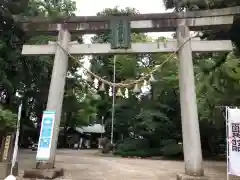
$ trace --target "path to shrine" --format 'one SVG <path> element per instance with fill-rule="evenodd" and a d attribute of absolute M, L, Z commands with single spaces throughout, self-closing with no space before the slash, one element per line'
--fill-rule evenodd
<path fill-rule="evenodd" d="M 155 160 L 143 159 L 136 159 L 113 157 L 104 157 L 99 155 L 96 150 L 58 150 L 56 158 L 56 166 L 62 167 L 66 170 L 64 177 L 58 179 L 71 180 L 176 180 L 176 174 L 180 172 L 184 172 L 184 162 L 178 161 Z M 226 163 L 219 161 L 204 162 L 205 172 L 206 175 L 209 176 L 209 180 L 226 180 Z M 34 167 L 36 153 L 29 150 L 21 150 L 19 158 L 20 174 L 23 169 Z M 238 180 L 235 178 L 230 178 L 233 180 Z M 24 179 L 20 177 L 19 179 Z"/>

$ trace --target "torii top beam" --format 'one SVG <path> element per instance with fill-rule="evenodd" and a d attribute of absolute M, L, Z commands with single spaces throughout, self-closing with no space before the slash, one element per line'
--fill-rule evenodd
<path fill-rule="evenodd" d="M 222 16 L 235 15 L 240 14 L 240 6 L 235 7 L 227 8 L 209 10 L 195 11 L 182 12 L 164 13 L 139 14 L 127 16 L 78 16 L 64 17 L 60 17 L 55 19 L 51 19 L 47 18 L 37 17 L 26 19 L 19 19 L 18 21 L 21 23 L 64 23 L 62 22 L 69 23 L 75 23 L 92 22 L 96 22 L 109 21 L 113 19 L 126 19 L 130 21 L 154 20 L 165 19 L 169 19 L 190 18 L 196 18 L 203 17 L 201 18 L 207 17 Z"/>
<path fill-rule="evenodd" d="M 164 32 L 175 31 L 177 26 L 177 22 L 183 19 L 187 19 L 187 23 L 191 30 L 195 31 L 217 27 L 232 24 L 234 15 L 240 15 L 240 6 L 237 7 L 220 9 L 199 11 L 182 12 L 168 13 L 146 14 L 142 14 L 129 16 L 79 16 L 73 17 L 52 19 L 44 18 L 32 18 L 25 20 L 17 20 L 22 23 L 24 31 L 30 31 L 42 33 L 57 33 L 59 30 L 59 25 L 64 23 L 64 27 L 68 29 L 72 33 L 76 33 L 83 34 L 101 32 L 109 30 L 110 27 L 109 24 L 111 20 L 122 19 L 130 20 L 132 31 L 141 32 Z"/>

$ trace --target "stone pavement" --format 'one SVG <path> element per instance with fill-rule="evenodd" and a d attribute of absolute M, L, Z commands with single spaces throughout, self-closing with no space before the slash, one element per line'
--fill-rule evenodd
<path fill-rule="evenodd" d="M 65 176 L 59 179 L 70 180 L 176 180 L 176 174 L 179 173 L 184 172 L 184 163 L 179 161 L 154 160 L 140 159 L 133 159 L 113 157 L 106 157 L 98 156 L 96 151 L 90 150 L 58 150 L 58 154 L 56 160 L 58 167 L 63 167 L 65 170 Z M 211 180 L 226 180 L 226 163 L 222 162 L 204 162 L 205 169 L 205 173 L 209 178 Z M 28 150 L 23 150 L 20 152 L 19 161 L 20 171 L 24 169 L 34 167 L 35 152 L 32 152 Z M 19 179 L 24 179 L 20 177 Z"/>

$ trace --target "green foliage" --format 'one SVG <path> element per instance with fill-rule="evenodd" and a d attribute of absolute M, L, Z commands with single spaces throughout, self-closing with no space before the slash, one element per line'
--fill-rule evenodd
<path fill-rule="evenodd" d="M 55 41 L 57 37 L 42 35 L 38 36 L 29 34 L 25 34 L 13 20 L 13 19 L 33 17 L 48 17 L 53 19 L 62 16 L 75 16 L 76 2 L 72 1 L 58 0 L 60 1 L 50 1 L 32 0 L 28 2 L 23 0 L 25 2 L 21 4 L 22 11 L 12 12 L 10 8 L 12 4 L 4 4 L 5 9 L 8 10 L 8 14 L 3 14 L 3 20 L 1 23 L 0 30 L 0 92 L 1 98 L 0 98 L 2 106 L 16 112 L 17 110 L 17 105 L 21 99 L 23 103 L 22 124 L 33 124 L 32 119 L 35 119 L 39 126 L 41 122 L 42 112 L 45 111 L 53 64 L 53 58 L 48 56 L 26 57 L 21 56 L 21 50 L 23 43 L 36 44 L 45 44 L 49 41 Z M 66 87 L 67 93 L 77 85 L 81 88 L 78 81 L 80 81 L 79 76 L 75 75 L 80 64 L 70 59 L 69 64 L 69 72 L 74 78 L 67 78 Z M 75 95 L 65 96 L 64 100 L 66 103 L 64 112 L 69 112 L 69 108 L 76 106 L 76 107 L 72 108 L 73 112 L 71 117 L 75 118 L 74 114 L 79 110 L 79 106 L 75 105 L 78 104 Z M 15 95 L 16 91 L 20 93 L 22 97 L 19 99 Z M 7 3 L 12 3 L 12 1 L 3 1 Z M 68 120 L 72 122 L 76 120 Z"/>
<path fill-rule="evenodd" d="M 118 155 L 125 157 L 140 157 L 144 158 L 148 157 L 157 156 L 161 155 L 161 151 L 160 148 L 150 148 L 149 143 L 150 142 L 146 139 L 133 139 L 129 138 L 131 139 L 126 139 L 123 141 L 118 143 L 116 149 L 115 154 Z"/>
<path fill-rule="evenodd" d="M 65 91 L 63 105 L 62 117 L 61 126 L 64 127 L 73 127 L 77 126 L 88 125 L 96 120 L 97 109 L 96 108 L 98 104 L 99 100 L 100 102 L 99 97 L 91 87 L 83 80 L 81 76 L 79 76 L 77 72 L 71 75 L 73 76 L 67 78 L 67 82 L 65 87 Z"/>
<path fill-rule="evenodd" d="M 161 147 L 156 148 L 152 148 L 150 145 L 150 144 L 149 140 L 145 139 L 135 139 L 129 138 L 131 139 L 126 139 L 123 141 L 121 141 L 117 144 L 115 154 L 118 155 L 125 157 L 140 157 L 144 158 L 148 157 L 159 156 L 174 157 L 181 156 L 183 152 L 182 145 L 177 144 L 175 140 L 171 139 L 163 141 Z"/>
<path fill-rule="evenodd" d="M 126 139 L 121 143 L 117 145 L 119 146 L 117 146 L 119 150 L 124 151 L 135 151 L 139 149 L 149 148 L 149 143 L 147 139 L 136 139 L 128 138 L 130 139 Z"/>
<path fill-rule="evenodd" d="M 29 0 L 22 0 L 16 1 L 10 0 L 6 0 L 2 2 L 0 2 L 1 7 L 3 7 L 5 8 L 1 10 L 2 13 L 5 9 L 5 12 L 8 12 L 9 14 L 13 14 L 15 15 L 20 13 L 28 6 Z"/>
<path fill-rule="evenodd" d="M 10 110 L 7 110 L 0 108 L 0 131 L 3 132 L 9 132 L 13 131 L 16 127 L 17 119 L 17 115 L 12 113 Z"/>
<path fill-rule="evenodd" d="M 175 139 L 167 139 L 169 140 L 162 141 L 162 147 L 161 151 L 163 156 L 169 157 L 182 155 L 183 151 L 182 145 L 177 143 Z"/>

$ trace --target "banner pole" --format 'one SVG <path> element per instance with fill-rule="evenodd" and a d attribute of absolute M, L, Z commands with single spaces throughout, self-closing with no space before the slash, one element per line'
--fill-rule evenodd
<path fill-rule="evenodd" d="M 226 130 L 226 141 L 227 155 L 227 180 L 229 180 L 229 133 L 228 128 L 229 128 L 228 113 L 228 106 L 226 106 L 225 109 L 225 116 Z"/>

